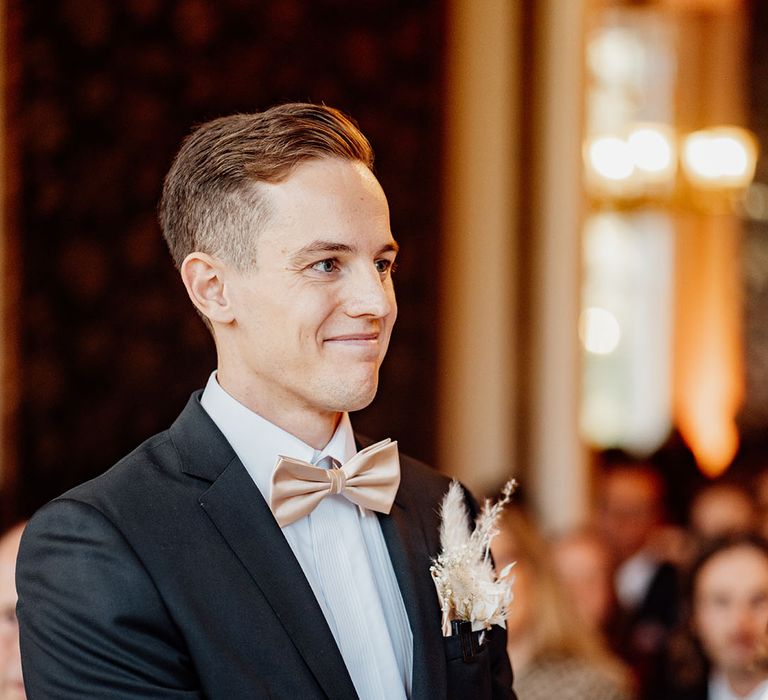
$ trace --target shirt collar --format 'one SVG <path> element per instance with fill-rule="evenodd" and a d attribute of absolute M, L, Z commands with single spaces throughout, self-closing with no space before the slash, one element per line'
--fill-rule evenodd
<path fill-rule="evenodd" d="M 651 582 L 658 569 L 658 563 L 646 552 L 642 550 L 619 565 L 615 575 L 615 584 L 617 596 L 621 605 L 626 608 L 635 608 L 642 602 L 649 588 Z"/>
<path fill-rule="evenodd" d="M 336 430 L 323 450 L 316 450 L 299 439 L 246 407 L 225 391 L 218 383 L 215 370 L 209 378 L 201 398 L 201 404 L 235 451 L 266 500 L 269 498 L 271 476 L 279 455 L 314 463 L 324 456 L 330 456 L 343 464 L 357 452 L 349 414 L 343 413 Z"/>

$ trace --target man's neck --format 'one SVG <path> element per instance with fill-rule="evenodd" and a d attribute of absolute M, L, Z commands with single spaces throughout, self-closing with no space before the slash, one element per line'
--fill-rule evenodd
<path fill-rule="evenodd" d="M 768 675 L 765 671 L 751 670 L 737 670 L 723 673 L 725 679 L 731 692 L 738 697 L 747 697 L 763 682 L 768 679 Z"/>
<path fill-rule="evenodd" d="M 263 418 L 296 437 L 314 449 L 323 450 L 334 434 L 342 414 L 338 412 L 314 410 L 293 405 L 289 400 L 264 402 L 258 394 L 249 391 L 248 388 L 231 379 L 229 375 L 219 367 L 216 374 L 217 380 L 222 389 L 239 402 Z"/>

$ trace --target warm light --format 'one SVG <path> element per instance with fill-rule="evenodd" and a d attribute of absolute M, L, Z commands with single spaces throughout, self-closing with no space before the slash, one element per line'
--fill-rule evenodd
<path fill-rule="evenodd" d="M 623 197 L 639 197 L 655 195 L 671 191 L 675 176 L 677 158 L 674 135 L 671 127 L 661 124 L 635 124 L 621 133 L 599 135 L 587 142 L 585 149 L 588 183 L 600 195 L 609 195 Z"/>
<path fill-rule="evenodd" d="M 754 175 L 757 153 L 757 148 L 754 138 L 748 131 L 733 127 L 719 127 L 692 133 L 684 140 L 682 162 L 687 177 L 692 184 L 705 189 L 736 188 L 744 188 L 748 186 Z"/>
<path fill-rule="evenodd" d="M 718 477 L 728 468 L 739 447 L 739 438 L 734 416 L 737 403 L 729 400 L 738 388 L 733 386 L 738 381 L 726 376 L 727 370 L 714 365 L 714 353 L 709 352 L 702 362 L 700 358 L 692 358 L 692 374 L 684 378 L 687 394 L 681 398 L 681 411 L 678 415 L 678 423 L 681 433 L 691 449 L 701 471 L 710 478 Z M 699 380 L 695 385 L 689 380 Z"/>
<path fill-rule="evenodd" d="M 632 160 L 637 168 L 648 173 L 661 173 L 668 172 L 674 165 L 674 150 L 670 136 L 659 127 L 645 126 L 634 129 L 629 135 L 627 141 Z"/>
<path fill-rule="evenodd" d="M 630 151 L 625 141 L 615 136 L 603 136 L 592 141 L 588 148 L 588 155 L 591 166 L 598 175 L 610 180 L 617 181 L 624 180 L 632 175 L 634 168 Z"/>
<path fill-rule="evenodd" d="M 740 223 L 735 217 L 714 217 L 702 216 L 680 224 L 676 232 L 679 255 L 677 259 L 677 286 L 675 322 L 677 336 L 674 361 L 675 422 L 683 438 L 692 451 L 702 472 L 711 477 L 717 476 L 728 468 L 738 449 L 738 430 L 736 421 L 744 396 L 744 356 L 740 302 L 740 283 L 742 272 L 742 249 Z"/>
<path fill-rule="evenodd" d="M 670 195 L 674 188 L 678 157 L 674 132 L 670 126 L 656 123 L 636 123 L 629 126 L 622 132 L 600 134 L 585 142 L 586 184 L 595 195 L 632 199 Z M 719 190 L 729 191 L 746 189 L 754 176 L 757 154 L 757 141 L 749 131 L 735 127 L 718 127 L 689 134 L 683 141 L 681 162 L 688 182 L 696 188 L 708 191 Z"/>
<path fill-rule="evenodd" d="M 604 309 L 596 307 L 590 307 L 583 311 L 580 321 L 580 336 L 586 350 L 592 354 L 606 355 L 612 353 L 618 346 L 621 336 L 620 326 L 614 314 Z"/>
<path fill-rule="evenodd" d="M 721 166 L 723 175 L 727 177 L 739 177 L 744 175 L 747 171 L 749 167 L 749 158 L 745 144 L 733 138 L 728 137 L 714 138 L 712 145 L 714 154 Z"/>
<path fill-rule="evenodd" d="M 587 49 L 588 64 L 592 73 L 602 82 L 608 84 L 622 85 L 632 81 L 633 77 L 642 73 L 644 67 L 645 49 L 641 41 L 634 31 L 624 28 L 613 27 L 601 29 L 589 42 Z"/>
<path fill-rule="evenodd" d="M 587 215 L 583 230 L 583 259 L 582 313 L 579 319 L 579 332 L 583 348 L 580 417 L 580 433 L 587 443 L 598 448 L 619 446 L 638 454 L 651 454 L 665 441 L 671 428 L 671 348 L 673 324 L 669 299 L 673 294 L 673 258 L 675 241 L 672 217 L 662 212 L 644 211 L 603 211 Z"/>
<path fill-rule="evenodd" d="M 739 438 L 738 431 L 733 421 L 724 421 L 721 416 L 714 412 L 707 410 L 706 406 L 700 405 L 701 409 L 695 419 L 699 431 L 686 431 L 686 437 L 700 469 L 708 478 L 716 478 L 725 472 L 735 456 L 739 446 Z"/>
<path fill-rule="evenodd" d="M 591 268 L 604 274 L 608 273 L 612 275 L 615 271 L 623 269 L 628 259 L 632 259 L 632 228 L 622 214 L 615 212 L 602 212 L 589 216 L 585 222 L 583 241 L 583 255 L 584 263 Z M 600 305 L 601 304 L 590 303 L 586 306 Z"/>

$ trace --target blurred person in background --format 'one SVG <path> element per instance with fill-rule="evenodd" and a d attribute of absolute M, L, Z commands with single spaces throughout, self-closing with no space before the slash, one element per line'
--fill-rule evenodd
<path fill-rule="evenodd" d="M 670 657 L 666 691 L 658 696 L 674 700 L 761 700 L 768 692 L 768 646 L 766 636 L 768 625 L 768 542 L 756 534 L 742 533 L 723 537 L 706 545 L 692 565 L 686 589 L 686 618 L 680 631 L 671 640 L 669 652 Z"/>
<path fill-rule="evenodd" d="M 616 614 L 610 625 L 611 646 L 633 669 L 640 685 L 640 697 L 655 700 L 663 669 L 663 658 L 666 641 L 678 618 L 677 571 L 657 545 L 664 522 L 664 481 L 651 464 L 615 457 L 599 472 L 597 487 L 598 495 L 596 521 L 597 530 L 611 553 L 613 561 L 613 586 L 617 603 Z"/>
<path fill-rule="evenodd" d="M 605 544 L 593 531 L 581 529 L 559 536 L 553 540 L 551 546 L 552 561 L 555 573 L 574 606 L 575 610 L 581 621 L 598 634 L 603 635 L 615 607 L 615 601 L 611 579 L 612 571 L 610 554 Z"/>
<path fill-rule="evenodd" d="M 15 568 L 20 539 L 26 523 L 21 523 L 8 530 L 0 539 L 0 700 L 26 700 L 22 671 L 19 647 L 19 635 L 16 612 L 17 593 L 15 583 Z"/>
<path fill-rule="evenodd" d="M 634 697 L 631 691 L 631 676 L 618 659 L 607 650 L 599 635 L 584 625 L 579 614 L 566 594 L 554 572 L 546 545 L 520 509 L 512 508 L 504 512 L 500 525 L 500 532 L 491 545 L 498 568 L 514 561 L 514 599 L 507 618 L 508 651 L 515 667 L 515 689 L 522 700 L 628 700 Z"/>
<path fill-rule="evenodd" d="M 689 569 L 698 552 L 709 542 L 730 534 L 755 532 L 759 530 L 758 504 L 746 488 L 733 481 L 718 480 L 703 485 L 695 490 L 688 506 L 686 528 L 665 527 L 662 531 L 662 536 L 667 538 L 667 544 L 658 547 L 659 537 L 654 538 L 654 546 L 658 552 L 663 548 L 666 561 L 673 561 L 680 572 Z M 672 530 L 676 539 L 673 547 L 668 546 L 669 534 Z"/>
<path fill-rule="evenodd" d="M 697 541 L 714 539 L 726 535 L 753 531 L 757 525 L 756 505 L 746 488 L 732 482 L 723 482 L 717 481 L 706 485 L 695 493 L 689 509 L 689 520 L 691 533 Z"/>

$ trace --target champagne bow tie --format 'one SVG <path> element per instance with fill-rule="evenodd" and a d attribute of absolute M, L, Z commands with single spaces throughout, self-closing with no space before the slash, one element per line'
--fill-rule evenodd
<path fill-rule="evenodd" d="M 400 466 L 396 442 L 386 439 L 360 451 L 340 468 L 324 469 L 300 460 L 280 456 L 271 478 L 270 507 L 279 525 L 283 527 L 311 513 L 326 495 L 340 494 L 360 507 L 389 514 L 400 482 Z"/>

